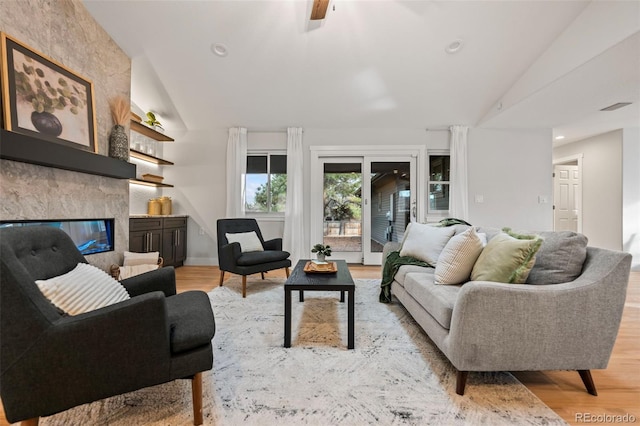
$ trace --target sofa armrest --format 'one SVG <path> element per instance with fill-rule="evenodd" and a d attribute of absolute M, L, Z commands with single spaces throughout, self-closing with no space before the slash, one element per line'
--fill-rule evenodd
<path fill-rule="evenodd" d="M 268 240 L 263 242 L 263 246 L 265 250 L 281 251 L 282 249 L 282 242 L 283 242 L 282 238 L 273 238 L 275 239 Z"/>
<path fill-rule="evenodd" d="M 524 285 L 487 282 L 470 282 L 462 286 L 453 310 L 450 332 L 445 342 L 444 350 L 454 366 L 460 370 L 475 371 L 568 369 L 572 370 L 606 368 L 617 334 L 623 310 L 629 276 L 631 257 L 625 253 L 589 248 L 587 258 L 582 275 L 572 282 L 552 285 Z"/>
<path fill-rule="evenodd" d="M 137 296 L 154 291 L 162 291 L 166 297 L 171 296 L 176 294 L 176 288 L 175 271 L 173 266 L 168 266 L 151 271 L 122 280 L 121 283 L 125 288 L 131 297 Z"/>
<path fill-rule="evenodd" d="M 388 242 L 384 244 L 383 249 L 383 254 L 382 258 L 383 260 L 383 264 L 385 263 L 384 262 L 388 256 L 392 251 L 399 251 L 401 247 L 401 243 L 397 242 Z"/>
<path fill-rule="evenodd" d="M 3 366 L 3 386 L 10 386 L 13 391 L 3 394 L 3 398 L 7 397 L 20 399 L 20 404 L 8 403 L 12 406 L 28 407 L 28 412 L 15 414 L 20 418 L 24 415 L 47 415 L 102 398 L 165 382 L 170 380 L 170 354 L 169 330 L 165 298 L 161 292 L 153 292 L 93 311 L 75 316 L 62 317 L 44 334 L 34 341 L 32 346 L 11 366 Z M 24 371 L 30 371 L 31 380 L 25 380 Z"/>

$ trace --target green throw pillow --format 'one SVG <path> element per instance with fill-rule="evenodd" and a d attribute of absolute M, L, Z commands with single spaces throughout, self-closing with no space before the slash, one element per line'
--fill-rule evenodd
<path fill-rule="evenodd" d="M 509 228 L 504 228 L 502 232 L 490 240 L 478 258 L 472 270 L 471 281 L 489 281 L 520 284 L 525 282 L 535 262 L 535 256 L 543 241 L 538 235 L 523 235 L 512 233 Z"/>

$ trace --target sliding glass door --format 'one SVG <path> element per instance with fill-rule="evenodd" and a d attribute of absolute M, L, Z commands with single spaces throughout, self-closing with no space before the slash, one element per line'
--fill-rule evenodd
<path fill-rule="evenodd" d="M 322 182 L 322 200 L 315 199 L 311 207 L 316 210 L 314 216 L 319 223 L 313 223 L 312 235 L 322 235 L 322 243 L 331 246 L 333 259 L 343 259 L 350 263 L 381 264 L 383 245 L 389 241 L 401 241 L 407 224 L 416 216 L 415 180 L 416 158 L 408 155 L 395 157 L 365 156 L 333 157 L 319 158 L 319 168 L 323 176 L 317 176 Z M 322 233 L 317 231 L 321 225 Z"/>

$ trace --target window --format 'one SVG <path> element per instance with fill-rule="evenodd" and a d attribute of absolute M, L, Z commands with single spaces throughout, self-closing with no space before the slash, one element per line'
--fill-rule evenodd
<path fill-rule="evenodd" d="M 286 170 L 287 156 L 283 154 L 264 153 L 262 154 L 248 154 L 245 181 L 245 211 L 255 213 L 284 213 L 286 204 L 286 187 L 287 179 Z"/>
<path fill-rule="evenodd" d="M 442 215 L 446 215 L 449 209 L 450 179 L 450 155 L 438 154 L 440 155 L 429 155 L 429 170 L 428 193 L 429 202 L 428 203 L 428 213 Z"/>

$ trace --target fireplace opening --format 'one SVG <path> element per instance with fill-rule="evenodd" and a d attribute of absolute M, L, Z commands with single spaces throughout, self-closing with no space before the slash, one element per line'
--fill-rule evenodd
<path fill-rule="evenodd" d="M 0 221 L 0 227 L 35 226 L 51 226 L 64 230 L 71 238 L 77 247 L 83 255 L 95 254 L 114 250 L 114 218 L 107 218 L 105 219 L 75 219 L 53 220 L 29 220 L 7 221 Z"/>

